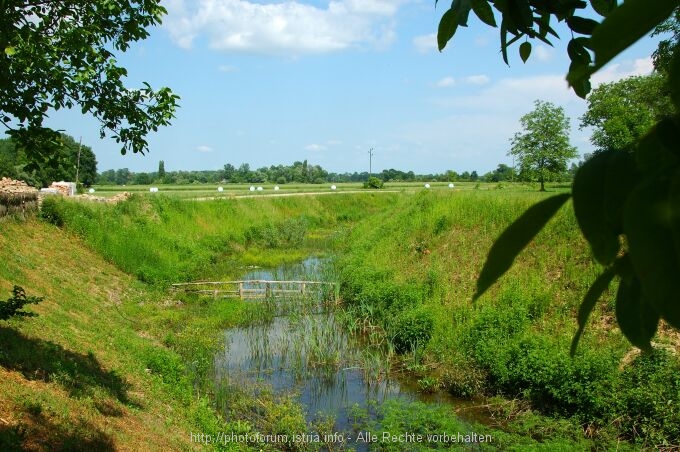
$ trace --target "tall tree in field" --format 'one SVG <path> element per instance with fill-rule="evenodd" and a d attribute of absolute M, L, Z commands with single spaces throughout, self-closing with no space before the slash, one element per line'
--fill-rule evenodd
<path fill-rule="evenodd" d="M 97 118 L 101 124 L 100 133 L 102 137 L 109 134 L 120 144 L 123 155 L 128 151 L 144 153 L 148 147 L 146 139 L 147 134 L 169 124 L 177 105 L 177 97 L 167 87 L 156 90 L 146 83 L 139 89 L 128 88 L 122 84 L 128 70 L 117 65 L 115 52 L 125 52 L 131 43 L 148 37 L 146 28 L 160 23 L 162 15 L 166 13 L 159 0 L 27 1 L 9 0 L 0 2 L 0 123 L 5 126 L 17 146 L 25 150 L 32 164 L 37 166 L 51 159 L 59 138 L 59 133 L 42 126 L 51 109 L 76 108 Z"/>
<path fill-rule="evenodd" d="M 591 141 L 599 151 L 629 149 L 632 153 L 632 146 L 658 122 L 663 117 L 672 115 L 674 109 L 665 77 L 657 73 L 649 76 L 630 77 L 616 82 L 603 84 L 594 89 L 587 98 L 588 110 L 580 119 L 580 128 L 590 127 L 594 128 Z"/>
<path fill-rule="evenodd" d="M 545 192 L 545 182 L 549 181 L 566 172 L 568 160 L 575 158 L 577 154 L 576 149 L 569 144 L 569 121 L 561 107 L 557 107 L 551 103 L 538 100 L 534 104 L 536 109 L 520 118 L 523 132 L 519 132 L 511 139 L 512 147 L 509 154 L 518 158 L 521 175 L 540 182 L 540 190 Z"/>
<path fill-rule="evenodd" d="M 160 181 L 163 182 L 166 175 L 165 167 L 164 162 L 165 161 L 161 160 L 159 162 L 158 170 L 158 174 L 157 176 Z"/>

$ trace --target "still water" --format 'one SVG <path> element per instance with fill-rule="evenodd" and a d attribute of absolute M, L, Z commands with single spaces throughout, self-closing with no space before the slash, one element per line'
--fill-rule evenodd
<path fill-rule="evenodd" d="M 316 298 L 258 301 L 267 304 L 269 312 L 277 312 L 265 321 L 257 322 L 251 326 L 227 330 L 224 349 L 215 358 L 217 379 L 227 379 L 229 383 L 244 386 L 256 384 L 269 384 L 275 393 L 294 393 L 305 408 L 307 421 L 332 416 L 335 420 L 335 430 L 347 432 L 352 430 L 352 407 L 358 407 L 371 412 L 371 408 L 389 399 L 422 400 L 424 396 L 416 391 L 413 385 L 390 372 L 389 363 L 383 346 L 370 345 L 365 340 L 347 333 L 337 318 L 342 314 L 338 308 L 322 307 L 322 298 L 329 296 L 327 292 Z M 323 260 L 311 258 L 299 264 L 270 270 L 256 269 L 243 276 L 244 280 L 329 280 Z M 287 309 L 280 309 L 284 303 Z"/>

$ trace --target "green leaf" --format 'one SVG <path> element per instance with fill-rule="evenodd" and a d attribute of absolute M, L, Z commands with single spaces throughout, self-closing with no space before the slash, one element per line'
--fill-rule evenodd
<path fill-rule="evenodd" d="M 471 5 L 472 9 L 479 19 L 486 24 L 493 27 L 497 27 L 493 11 L 487 0 L 472 0 Z"/>
<path fill-rule="evenodd" d="M 507 33 L 508 33 L 506 20 L 504 17 L 501 22 L 500 31 L 501 50 L 503 61 L 508 65 L 509 65 L 507 53 L 507 46 L 508 48 L 507 39 Z"/>
<path fill-rule="evenodd" d="M 677 214 L 678 207 L 672 205 L 669 195 L 669 180 L 667 176 L 660 175 L 659 177 L 648 178 L 636 186 L 627 200 L 624 211 L 624 231 L 627 237 L 629 253 L 635 273 L 640 282 L 645 298 L 655 310 L 672 326 L 680 329 L 680 261 L 675 248 L 672 227 L 673 216 Z"/>
<path fill-rule="evenodd" d="M 597 278 L 593 283 L 586 294 L 579 308 L 578 317 L 578 329 L 572 340 L 570 353 L 572 357 L 575 355 L 580 339 L 582 336 L 586 326 L 587 321 L 597 301 L 601 295 L 608 287 L 616 273 L 614 266 L 610 266 L 601 274 Z"/>
<path fill-rule="evenodd" d="M 611 11 L 600 25 L 596 27 L 592 34 L 592 44 L 595 51 L 595 70 L 599 69 L 629 46 L 648 33 L 657 25 L 667 18 L 679 4 L 677 0 L 627 0 Z"/>
<path fill-rule="evenodd" d="M 680 131 L 676 122 L 671 118 L 665 118 L 656 124 L 640 141 L 637 146 L 635 154 L 636 163 L 639 169 L 649 177 L 655 177 L 661 172 L 668 172 L 670 168 L 675 168 L 680 162 L 680 150 L 678 150 L 678 143 L 680 143 Z"/>
<path fill-rule="evenodd" d="M 669 202 L 673 209 L 670 216 L 670 227 L 673 238 L 673 244 L 675 248 L 675 253 L 680 263 L 680 168 L 677 168 L 672 178 L 669 191 Z"/>
<path fill-rule="evenodd" d="M 530 42 L 526 41 L 519 46 L 519 50 L 520 56 L 523 62 L 526 63 L 531 53 L 532 47 Z"/>
<path fill-rule="evenodd" d="M 442 17 L 440 21 L 437 36 L 438 47 L 439 51 L 443 50 L 448 42 L 454 35 L 458 26 L 457 16 L 457 12 L 453 7 L 446 11 Z"/>
<path fill-rule="evenodd" d="M 569 84 L 574 90 L 577 95 L 582 98 L 585 99 L 588 94 L 591 90 L 590 74 L 592 73 L 590 65 L 583 62 L 573 61 L 570 65 L 567 80 Z"/>
<path fill-rule="evenodd" d="M 616 0 L 591 0 L 590 3 L 594 10 L 601 16 L 607 16 L 611 10 L 613 10 L 617 5 Z"/>
<path fill-rule="evenodd" d="M 597 26 L 599 25 L 598 22 L 592 19 L 575 16 L 571 16 L 566 19 L 567 24 L 572 31 L 576 33 L 587 35 L 591 35 Z"/>
<path fill-rule="evenodd" d="M 571 39 L 568 44 L 567 49 L 568 55 L 572 62 L 576 62 L 583 65 L 589 65 L 591 62 L 591 58 L 590 54 L 583 45 L 583 41 L 580 41 L 576 39 Z"/>
<path fill-rule="evenodd" d="M 437 35 L 438 47 L 441 52 L 449 41 L 454 35 L 458 26 L 467 26 L 467 21 L 471 7 L 470 0 L 453 0 L 451 8 L 445 12 L 440 21 Z"/>
<path fill-rule="evenodd" d="M 533 15 L 531 7 L 528 0 L 509 0 L 508 6 L 510 16 L 515 24 L 517 24 L 519 29 L 523 32 L 527 32 L 528 29 L 532 28 L 533 20 Z"/>
<path fill-rule="evenodd" d="M 505 230 L 493 244 L 483 268 L 477 281 L 477 288 L 472 300 L 477 299 L 498 279 L 510 268 L 515 258 L 554 215 L 569 198 L 570 194 L 560 194 L 546 199 L 532 206 L 510 225 Z"/>
<path fill-rule="evenodd" d="M 15 47 L 11 46 L 7 46 L 4 50 L 6 56 L 11 56 L 15 54 L 16 52 L 16 51 Z"/>
<path fill-rule="evenodd" d="M 597 154 L 586 161 L 577 172 L 575 177 L 572 191 L 574 211 L 578 223 L 584 236 L 590 245 L 595 259 L 603 265 L 609 265 L 614 261 L 620 249 L 619 235 L 623 233 L 623 207 L 638 177 L 632 157 L 627 152 L 619 151 L 604 151 Z"/>
<path fill-rule="evenodd" d="M 657 329 L 659 319 L 659 315 L 650 304 L 645 301 L 639 280 L 635 276 L 631 275 L 622 278 L 619 284 L 616 301 L 616 307 L 615 309 L 617 321 L 622 332 L 631 343 L 636 346 L 645 351 L 651 351 L 651 340 L 655 334 Z"/>

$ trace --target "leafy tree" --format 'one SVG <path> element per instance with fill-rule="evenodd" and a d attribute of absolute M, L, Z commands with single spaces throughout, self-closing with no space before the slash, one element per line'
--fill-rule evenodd
<path fill-rule="evenodd" d="M 84 113 L 90 113 L 101 122 L 101 137 L 109 134 L 122 145 L 121 152 L 147 152 L 148 146 L 145 137 L 160 126 L 168 125 L 174 116 L 178 97 L 167 88 L 155 90 L 145 83 L 142 89 L 131 89 L 124 86 L 123 79 L 127 74 L 126 69 L 117 65 L 114 52 L 125 52 L 131 43 L 148 37 L 147 27 L 159 24 L 166 11 L 157 0 L 35 1 L 29 2 L 10 0 L 0 2 L 0 122 L 5 125 L 18 146 L 26 152 L 31 165 L 36 168 L 41 162 L 52 160 L 55 142 L 59 139 L 59 133 L 43 127 L 43 122 L 51 109 L 72 108 L 78 107 Z"/>
<path fill-rule="evenodd" d="M 479 298 L 512 264 L 515 258 L 566 201 L 573 196 L 573 206 L 580 229 L 591 247 L 594 257 L 605 268 L 585 295 L 578 314 L 578 329 L 572 344 L 573 354 L 591 313 L 599 298 L 615 277 L 620 278 L 616 298 L 616 318 L 622 332 L 633 344 L 648 351 L 661 318 L 676 328 L 680 328 L 680 186 L 680 52 L 677 38 L 668 48 L 671 55 L 667 66 L 668 84 L 676 114 L 659 120 L 634 146 L 631 153 L 608 150 L 600 152 L 582 165 L 576 174 L 572 193 L 552 196 L 531 207 L 503 232 L 493 245 L 478 279 L 474 299 Z M 531 53 L 531 41 L 536 39 L 550 44 L 548 36 L 559 37 L 551 25 L 552 20 L 564 21 L 572 34 L 567 49 L 571 64 L 566 79 L 578 96 L 584 97 L 591 91 L 590 76 L 636 41 L 664 23 L 680 6 L 680 0 L 627 0 L 620 4 L 615 0 L 570 0 L 547 2 L 520 0 L 453 0 L 451 8 L 445 12 L 439 24 L 438 39 L 440 51 L 454 35 L 458 27 L 466 25 L 470 11 L 486 24 L 497 27 L 493 6 L 501 16 L 500 37 L 502 58 L 507 62 L 507 51 L 511 45 L 525 38 L 519 46 L 520 56 L 525 62 Z M 601 23 L 579 15 L 589 5 L 604 18 Z"/>
<path fill-rule="evenodd" d="M 653 54 L 653 61 L 655 69 L 660 72 L 667 75 L 670 69 L 674 49 L 680 45 L 680 7 L 677 7 L 672 16 L 656 27 L 651 36 L 655 36 L 667 33 L 672 33 L 672 38 L 661 40 Z"/>
<path fill-rule="evenodd" d="M 122 169 L 118 169 L 115 174 L 115 181 L 117 185 L 125 185 L 131 182 L 133 176 L 131 172 L 130 172 L 128 168 L 124 168 Z"/>
<path fill-rule="evenodd" d="M 591 141 L 599 151 L 629 149 L 663 117 L 671 115 L 673 108 L 665 78 L 659 73 L 647 76 L 630 77 L 619 81 L 600 85 L 587 96 L 588 110 L 580 119 L 580 128 L 591 127 L 595 129 L 592 136 Z"/>
<path fill-rule="evenodd" d="M 231 164 L 225 164 L 223 170 L 222 175 L 222 179 L 228 182 L 232 182 L 236 173 L 236 168 Z"/>
<path fill-rule="evenodd" d="M 116 183 L 116 179 L 115 170 L 111 169 L 103 172 L 99 174 L 98 175 L 96 180 L 97 184 L 107 185 L 108 184 L 114 184 Z"/>
<path fill-rule="evenodd" d="M 163 183 L 166 176 L 166 174 L 164 162 L 165 161 L 161 160 L 159 162 L 157 178 Z"/>
<path fill-rule="evenodd" d="M 237 173 L 233 176 L 235 177 L 235 182 L 248 182 L 249 178 L 250 178 L 251 172 L 250 167 L 248 163 L 242 163 L 236 172 Z"/>
<path fill-rule="evenodd" d="M 491 182 L 495 182 L 510 181 L 514 179 L 514 169 L 506 164 L 499 164 L 497 168 L 492 172 L 485 175 L 485 180 Z"/>
<path fill-rule="evenodd" d="M 47 186 L 52 182 L 62 180 L 75 181 L 77 172 L 79 182 L 88 187 L 95 183 L 97 176 L 97 163 L 95 154 L 90 147 L 77 142 L 70 136 L 59 133 L 52 149 L 52 164 L 35 167 L 31 165 L 31 160 L 24 150 L 17 146 L 14 139 L 0 140 L 0 175 L 24 180 L 34 185 Z"/>
<path fill-rule="evenodd" d="M 523 177 L 540 181 L 540 191 L 545 191 L 545 182 L 550 181 L 567 171 L 567 161 L 577 156 L 576 149 L 569 144 L 569 121 L 562 108 L 551 103 L 538 100 L 534 102 L 535 110 L 521 117 L 523 132 L 517 132 L 511 140 L 512 146 L 509 154 L 517 157 L 520 168 L 520 173 Z"/>

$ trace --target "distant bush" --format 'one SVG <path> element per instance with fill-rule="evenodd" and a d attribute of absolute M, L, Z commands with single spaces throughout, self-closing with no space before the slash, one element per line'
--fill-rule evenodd
<path fill-rule="evenodd" d="M 381 189 L 384 187 L 384 182 L 380 179 L 376 177 L 373 176 L 368 178 L 368 179 L 363 185 L 364 188 Z"/>
<path fill-rule="evenodd" d="M 43 301 L 44 297 L 27 296 L 24 289 L 20 286 L 14 285 L 11 297 L 5 301 L 0 301 L 0 320 L 7 320 L 11 317 L 16 316 L 27 316 L 32 314 L 22 311 L 23 307 L 27 304 L 36 304 Z"/>

